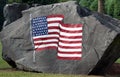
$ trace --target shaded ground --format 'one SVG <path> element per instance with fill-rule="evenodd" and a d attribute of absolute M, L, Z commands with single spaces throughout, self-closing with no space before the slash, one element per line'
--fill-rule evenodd
<path fill-rule="evenodd" d="M 102 77 L 104 76 L 100 76 L 90 75 L 91 76 L 85 75 L 72 75 L 68 74 L 70 75 L 62 74 L 51 74 L 47 73 L 49 74 L 41 73 L 28 72 L 24 72 L 16 69 L 10 68 L 3 68 L 5 69 L 1 68 L 0 69 L 0 77 Z"/>
<path fill-rule="evenodd" d="M 120 63 L 114 63 L 110 69 L 109 69 L 107 73 L 111 75 L 119 75 L 119 77 L 120 77 Z"/>

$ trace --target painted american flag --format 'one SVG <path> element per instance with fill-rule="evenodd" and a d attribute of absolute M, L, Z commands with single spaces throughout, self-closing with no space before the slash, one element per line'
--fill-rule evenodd
<path fill-rule="evenodd" d="M 50 16 L 45 16 L 33 18 L 31 23 L 32 25 L 32 32 L 33 40 L 35 48 L 35 51 L 39 51 L 44 49 L 53 48 L 57 48 L 58 46 L 59 31 L 59 22 L 61 22 L 63 20 L 64 16 L 62 15 L 48 15 Z"/>
<path fill-rule="evenodd" d="M 64 17 L 63 15 L 48 15 L 50 16 L 45 16 L 33 18 L 31 22 L 32 26 L 32 33 L 35 50 L 35 51 L 39 51 L 50 48 L 54 48 L 58 50 L 57 55 L 58 59 L 69 60 L 80 60 L 82 56 L 82 24 L 66 24 L 62 23 L 62 21 Z"/>

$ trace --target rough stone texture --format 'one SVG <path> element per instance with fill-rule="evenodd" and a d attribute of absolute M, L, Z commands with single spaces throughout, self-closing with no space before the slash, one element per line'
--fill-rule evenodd
<path fill-rule="evenodd" d="M 14 3 L 12 4 L 6 4 L 5 8 L 4 6 L 4 10 L 3 13 L 4 11 L 4 16 L 6 21 L 4 23 L 3 27 L 4 27 L 9 24 L 18 19 L 22 17 L 22 11 L 29 8 L 29 5 L 27 4 Z"/>
<path fill-rule="evenodd" d="M 44 6 L 34 7 L 23 12 L 23 17 L 10 24 L 6 26 L 0 34 L 0 37 L 2 42 L 3 48 L 3 58 L 13 67 L 24 70 L 30 71 L 34 71 L 46 73 L 53 73 L 72 74 L 94 74 L 101 75 L 105 74 L 107 69 L 119 58 L 120 54 L 120 38 L 119 31 L 120 21 L 117 20 L 105 15 L 97 13 L 93 13 L 89 10 L 85 8 L 81 7 L 73 1 L 69 1 L 69 2 L 55 4 L 49 5 Z M 82 53 L 83 55 L 81 60 L 61 60 L 57 59 L 57 51 L 53 49 L 43 50 L 45 51 L 36 52 L 36 58 L 34 63 L 33 59 L 33 56 L 34 48 L 32 45 L 30 31 L 30 13 L 32 16 L 32 18 L 40 16 L 46 16 L 52 14 L 63 14 L 65 17 L 63 22 L 66 23 L 70 23 L 74 24 L 83 23 L 83 48 Z"/>

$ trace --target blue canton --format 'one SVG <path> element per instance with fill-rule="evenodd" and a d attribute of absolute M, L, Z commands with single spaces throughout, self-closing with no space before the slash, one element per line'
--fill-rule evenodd
<path fill-rule="evenodd" d="M 32 33 L 33 37 L 36 36 L 40 36 L 49 34 L 48 33 L 48 27 L 47 23 L 48 25 L 47 21 L 47 17 L 43 16 L 44 17 L 39 17 L 33 18 L 31 22 L 32 26 Z"/>

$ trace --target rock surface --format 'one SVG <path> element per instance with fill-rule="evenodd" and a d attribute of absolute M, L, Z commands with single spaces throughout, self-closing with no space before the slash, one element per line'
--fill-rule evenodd
<path fill-rule="evenodd" d="M 120 29 L 120 21 L 117 20 L 105 15 L 97 13 L 94 13 L 87 9 L 79 6 L 76 2 L 72 1 L 68 1 L 70 2 L 60 3 L 36 7 L 31 8 L 23 12 L 23 16 L 19 19 L 8 25 L 4 28 L 0 34 L 0 37 L 2 42 L 3 48 L 3 57 L 12 67 L 28 71 L 33 71 L 47 73 L 53 73 L 72 74 L 92 74 L 103 75 L 105 74 L 107 69 L 119 58 L 120 54 L 120 37 L 119 33 Z M 53 14 L 63 14 L 65 17 L 63 22 L 65 23 L 69 23 L 74 24 L 83 23 L 83 44 L 82 55 L 83 55 L 81 60 L 61 60 L 57 59 L 57 51 L 53 49 L 43 50 L 45 51 L 36 52 L 35 58 L 36 56 L 35 62 L 33 61 L 33 57 L 34 47 L 32 46 L 30 30 L 30 13 L 32 18 L 41 16 L 45 16 Z"/>

